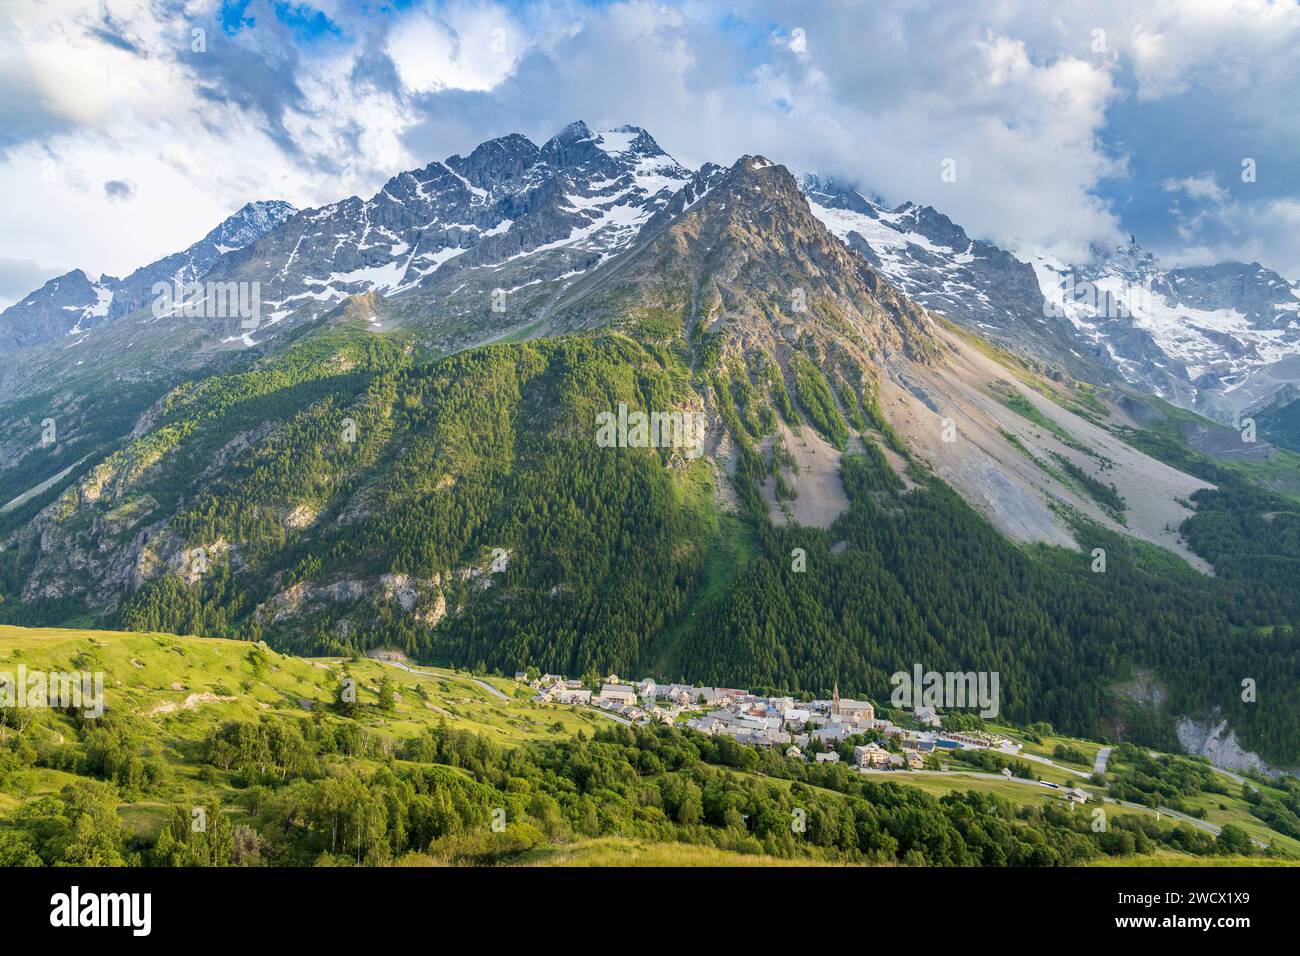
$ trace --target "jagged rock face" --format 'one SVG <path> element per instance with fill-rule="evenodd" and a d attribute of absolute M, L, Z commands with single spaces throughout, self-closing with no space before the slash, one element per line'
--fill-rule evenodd
<path fill-rule="evenodd" d="M 1229 728 L 1227 719 L 1199 720 L 1184 716 L 1175 720 L 1175 729 L 1180 743 L 1186 752 L 1206 757 L 1214 766 L 1233 771 L 1251 770 L 1275 775 L 1277 770 L 1271 767 L 1256 754 L 1245 749 L 1238 739 L 1235 731 Z"/>
<path fill-rule="evenodd" d="M 691 176 L 644 131 L 630 126 L 599 133 L 575 122 L 539 148 L 518 133 L 482 144 L 467 157 L 456 156 L 392 178 L 371 200 L 356 199 L 305 212 L 252 247 L 228 270 L 233 277 L 261 282 L 267 326 L 321 314 L 348 296 L 371 291 L 384 295 L 396 316 L 425 316 L 435 304 L 445 321 L 472 319 L 477 329 L 515 322 L 527 305 L 518 300 L 556 290 L 557 284 L 592 269 L 627 246 L 642 227 Z"/>
<path fill-rule="evenodd" d="M 842 242 L 863 255 L 888 281 L 913 300 L 1022 355 L 1059 364 L 1080 378 L 1098 380 L 1106 375 L 1086 349 L 1081 348 L 1070 325 L 1045 313 L 1043 295 L 1032 267 L 996 245 L 972 238 L 959 226 L 931 207 L 905 203 L 891 210 L 851 188 L 824 178 L 805 176 L 800 184 L 814 213 Z"/>
<path fill-rule="evenodd" d="M 940 212 L 906 202 L 892 210 L 842 185 L 810 175 L 801 184 L 815 215 L 910 298 L 1027 357 L 1053 362 L 1080 378 L 1096 382 L 1117 379 L 1224 422 L 1233 422 L 1244 412 L 1286 400 L 1300 385 L 1300 286 L 1252 262 L 1166 270 L 1136 243 L 1108 251 L 1096 249 L 1091 262 L 1074 266 L 1038 252 L 1026 263 L 992 244 L 972 238 Z"/>
<path fill-rule="evenodd" d="M 182 284 L 197 281 L 207 274 L 223 256 L 244 248 L 290 218 L 297 210 L 289 203 L 276 200 L 249 203 L 209 232 L 203 239 L 188 248 L 135 271 L 115 286 L 108 318 L 113 320 L 151 306 L 155 295 L 152 287 L 159 282 Z"/>
<path fill-rule="evenodd" d="M 149 377 L 208 362 L 223 350 L 273 346 L 277 334 L 318 317 L 363 322 L 380 331 L 413 324 L 424 347 L 446 353 L 517 331 L 589 326 L 600 320 L 591 290 L 606 288 L 629 254 L 686 215 L 731 171 L 708 164 L 693 175 L 665 153 L 645 130 L 628 126 L 597 132 L 578 121 L 539 147 L 518 133 L 483 143 L 470 152 L 394 176 L 369 200 L 356 197 L 299 214 L 283 203 L 251 203 L 194 246 L 127 276 L 93 283 L 79 272 L 59 278 L 0 316 L 0 351 L 25 348 L 21 363 L 0 363 L 0 400 L 76 377 L 91 363 L 127 380 Z M 988 242 L 976 239 L 933 208 L 906 203 L 892 209 L 842 184 L 810 175 L 799 184 L 815 218 L 902 295 L 1032 360 L 1094 383 L 1120 380 L 1225 421 L 1295 394 L 1300 385 L 1300 287 L 1252 263 L 1165 270 L 1137 246 L 1098 255 L 1091 265 L 1072 266 L 1035 253 L 1028 263 Z M 255 329 L 228 317 L 156 320 L 147 310 L 154 281 L 257 282 L 261 308 Z M 1151 294 L 1128 303 L 1124 289 L 1142 282 Z M 682 301 L 709 290 L 677 291 Z M 348 299 L 369 294 L 363 308 Z M 1126 314 L 1108 314 L 1120 302 Z"/>
<path fill-rule="evenodd" d="M 79 269 L 50 280 L 43 286 L 0 314 L 0 353 L 60 339 L 70 334 L 78 334 L 107 321 L 112 298 L 113 278 L 107 277 L 99 282 L 93 282 Z"/>
<path fill-rule="evenodd" d="M 123 283 L 145 291 L 121 298 L 132 311 L 130 322 L 112 322 L 57 348 L 33 349 L 20 364 L 0 364 L 0 400 L 79 375 L 88 359 L 122 378 L 139 379 L 195 367 L 227 351 L 265 344 L 296 325 L 325 316 L 350 318 L 334 311 L 350 297 L 370 293 L 376 297 L 367 312 L 382 318 L 369 324 L 385 330 L 402 323 L 418 324 L 425 346 L 443 353 L 489 340 L 540 317 L 574 280 L 616 257 L 692 175 L 664 152 L 646 131 L 627 126 L 601 133 L 575 122 L 539 148 L 517 133 L 483 144 L 470 153 L 393 176 L 370 200 L 352 197 L 325 207 L 266 218 L 280 220 L 241 248 L 232 247 L 247 234 L 230 228 L 199 245 L 223 252 L 213 261 L 196 256 L 181 278 L 258 289 L 259 309 L 255 323 L 230 313 L 153 316 L 149 292 L 159 269 L 170 277 L 180 267 L 164 259 Z"/>
<path fill-rule="evenodd" d="M 154 297 L 153 287 L 156 282 L 183 283 L 195 281 L 208 272 L 222 256 L 246 246 L 286 220 L 296 210 L 286 202 L 272 201 L 248 203 L 189 248 L 142 267 L 123 279 L 107 276 L 94 283 L 79 269 L 56 278 L 0 314 L 0 353 L 53 341 L 65 346 L 64 338 L 81 334 L 149 305 Z"/>
<path fill-rule="evenodd" d="M 1234 423 L 1243 412 L 1267 406 L 1288 396 L 1300 382 L 1300 286 L 1257 264 L 1225 263 L 1206 267 L 1163 269 L 1154 256 L 1135 243 L 1106 252 L 1096 249 L 1092 263 L 1073 267 L 1047 256 L 1038 256 L 1033 263 L 1045 296 L 1074 327 L 1079 340 L 1112 365 L 1127 382 L 1172 402 L 1225 422 Z"/>
<path fill-rule="evenodd" d="M 704 167 L 644 229 L 642 239 L 616 263 L 584 280 L 556 311 L 578 325 L 584 317 L 618 314 L 639 307 L 658 307 L 681 316 L 691 331 L 696 325 L 744 348 L 760 348 L 776 354 L 785 343 L 807 336 L 824 344 L 850 345 L 863 363 L 897 351 L 919 356 L 933 349 L 926 313 L 902 296 L 861 256 L 840 243 L 812 213 L 794 177 L 784 168 L 760 156 L 745 156 L 727 170 L 711 165 Z"/>
<path fill-rule="evenodd" d="M 540 149 L 523 135 L 512 134 L 480 144 L 467 158 L 455 155 L 447 159 L 447 165 L 475 186 L 490 191 L 521 178 L 525 172 L 537 162 L 540 155 Z"/>
<path fill-rule="evenodd" d="M 183 543 L 158 515 L 158 500 L 138 491 L 140 483 L 163 468 L 163 456 L 135 445 L 106 459 L 37 514 L 34 519 L 4 540 L 4 547 L 29 548 L 37 557 L 24 591 L 24 600 L 47 599 L 80 596 L 101 607 L 115 608 L 124 587 L 134 588 L 168 569 L 180 570 L 184 562 Z"/>
<path fill-rule="evenodd" d="M 428 627 L 434 627 L 449 611 L 443 587 L 451 582 L 452 572 L 448 572 L 445 582 L 442 574 L 421 578 L 389 572 L 372 578 L 347 577 L 327 582 L 301 581 L 275 594 L 257 607 L 254 618 L 260 623 L 270 625 L 294 621 L 301 618 L 324 614 L 339 622 L 346 622 L 348 627 L 363 626 L 367 617 L 384 607 L 418 621 Z"/>

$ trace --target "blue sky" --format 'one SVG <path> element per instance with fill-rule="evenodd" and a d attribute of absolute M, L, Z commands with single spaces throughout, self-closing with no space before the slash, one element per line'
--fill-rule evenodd
<path fill-rule="evenodd" d="M 217 0 L 23 0 L 0 11 L 0 162 L 7 201 L 0 215 L 0 304 L 21 296 L 42 278 L 76 267 L 118 274 L 188 244 L 247 200 L 280 197 L 303 207 L 374 192 L 388 176 L 517 130 L 540 142 L 575 118 L 598 126 L 640 124 L 688 166 L 759 152 L 796 170 L 829 173 L 893 202 L 912 200 L 934 205 L 972 233 L 1017 251 L 1044 249 L 1073 260 L 1132 236 L 1169 262 L 1257 261 L 1300 279 L 1300 9 L 1294 0 L 1163 0 L 1045 4 L 1038 0 L 793 3 L 587 3 L 569 0 L 516 3 Z M 958 166 L 955 184 L 939 176 L 947 158 Z M 1253 160 L 1254 181 L 1242 181 L 1242 161 Z"/>

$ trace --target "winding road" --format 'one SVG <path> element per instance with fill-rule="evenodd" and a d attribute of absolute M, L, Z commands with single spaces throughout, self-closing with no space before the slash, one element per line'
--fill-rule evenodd
<path fill-rule="evenodd" d="M 1115 799 L 1104 795 L 1092 794 L 1093 798 L 1134 810 L 1168 816 L 1216 836 L 1221 832 L 1221 826 L 1193 817 L 1165 806 L 1152 807 Z M 1041 782 L 1018 777 L 974 771 L 958 770 L 934 771 L 911 771 L 907 772 L 860 768 L 859 773 L 889 775 L 904 773 L 912 773 L 939 776 L 955 775 L 992 780 L 1000 782 L 1011 782 L 1043 789 L 1056 789 Z M 1060 766 L 1044 758 L 1039 758 L 1026 754 L 1019 755 L 1050 765 L 1057 769 L 1087 777 L 1084 773 Z M 1268 844 L 1252 837 L 1251 842 L 1259 848 L 1267 848 Z"/>
<path fill-rule="evenodd" d="M 419 669 L 400 661 L 384 659 L 383 662 L 413 674 L 430 677 L 466 681 L 476 684 L 500 700 L 510 700 L 509 696 L 488 682 L 477 678 L 431 672 Z M 632 725 L 632 721 L 620 715 L 614 714 L 599 708 L 590 708 L 595 712 L 617 722 L 627 725 Z"/>
<path fill-rule="evenodd" d="M 489 683 L 477 678 L 425 671 L 411 666 L 401 661 L 386 659 L 381 659 L 382 662 L 416 675 L 446 679 L 466 681 L 476 684 L 501 700 L 509 700 L 508 695 Z"/>

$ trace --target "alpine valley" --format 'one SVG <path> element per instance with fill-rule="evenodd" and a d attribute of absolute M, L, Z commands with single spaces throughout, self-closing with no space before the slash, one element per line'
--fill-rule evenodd
<path fill-rule="evenodd" d="M 684 168 L 638 127 L 596 131 L 577 121 L 540 146 L 515 133 L 393 177 L 373 196 L 300 211 L 280 201 L 250 203 L 194 245 L 120 279 L 69 272 L 0 315 L 0 623 L 172 633 L 267 643 L 269 653 L 335 657 L 384 648 L 424 665 L 503 675 L 532 668 L 576 676 L 627 673 L 789 694 L 889 699 L 891 674 L 914 668 L 1000 674 L 1002 718 L 1017 727 L 1047 721 L 1061 733 L 1208 756 L 1223 768 L 1266 771 L 1300 766 L 1300 283 L 1247 263 L 1167 269 L 1134 243 L 1075 264 L 974 239 L 937 209 L 906 204 L 891 209 L 859 190 L 749 154 L 727 167 Z M 597 443 L 597 420 L 621 408 L 705 422 L 698 448 L 665 441 Z M 223 290 L 256 288 L 260 308 L 253 320 L 213 307 Z M 159 284 L 197 290 L 198 308 L 157 308 Z"/>

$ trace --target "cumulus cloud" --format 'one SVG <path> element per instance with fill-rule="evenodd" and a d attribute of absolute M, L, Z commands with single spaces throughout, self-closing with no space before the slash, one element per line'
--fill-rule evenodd
<path fill-rule="evenodd" d="M 1217 204 L 1225 202 L 1229 195 L 1219 184 L 1214 174 L 1209 171 L 1198 176 L 1190 176 L 1179 178 L 1167 178 L 1162 182 L 1162 187 L 1166 192 L 1175 193 L 1182 193 L 1195 200 L 1206 200 Z"/>
<path fill-rule="evenodd" d="M 1035 0 L 954 4 L 933 0 L 801 6 L 761 0 L 739 9 L 715 0 L 586 2 L 557 0 L 525 5 L 426 0 L 390 13 L 339 0 L 290 5 L 252 0 L 237 17 L 215 0 L 53 0 L 0 11 L 0 169 L 12 197 L 0 219 L 0 256 L 119 273 L 190 243 L 249 199 L 282 198 L 302 207 L 373 192 L 391 175 L 516 130 L 540 141 L 579 117 L 596 126 L 640 124 L 689 166 L 757 151 L 797 169 L 832 174 L 892 201 L 931 203 L 973 233 L 1017 250 L 1044 248 L 1073 259 L 1130 231 L 1226 254 L 1260 248 L 1274 267 L 1300 276 L 1300 255 L 1290 243 L 1260 247 L 1290 220 L 1300 155 L 1300 127 L 1280 108 L 1300 85 L 1297 6 L 1256 0 L 1156 0 L 1139 11 L 1119 0 L 1045 8 Z M 1246 154 L 1261 158 L 1260 184 L 1251 194 L 1223 182 Z M 135 184 L 130 204 L 105 185 L 106 179 Z M 1206 137 L 1206 122 L 1217 122 L 1233 135 Z M 947 160 L 956 170 L 955 182 L 941 176 Z"/>
<path fill-rule="evenodd" d="M 1011 246 L 1047 244 L 1063 255 L 1085 254 L 1090 243 L 1119 236 L 1117 218 L 1090 189 L 1103 177 L 1122 171 L 1123 159 L 1109 154 L 1096 138 L 1115 90 L 1108 66 L 1069 55 L 1035 57 L 1023 42 L 944 12 L 939 6 L 910 13 L 896 23 L 897 43 L 876 37 L 861 12 L 830 7 L 801 11 L 798 23 L 778 20 L 779 9 L 761 12 L 753 36 L 721 40 L 716 22 L 688 16 L 680 9 L 629 2 L 589 14 L 581 30 L 522 56 L 515 72 L 486 95 L 455 94 L 436 98 L 409 139 L 432 156 L 466 146 L 464 128 L 485 117 L 497 133 L 517 128 L 535 137 L 545 136 L 577 117 L 599 125 L 628 122 L 647 127 L 671 153 L 692 166 L 707 160 L 727 165 L 744 153 L 759 152 L 799 170 L 825 172 L 898 202 L 912 200 L 934 204 L 977 233 Z M 940 173 L 947 158 L 956 162 L 957 182 L 944 182 Z M 873 38 L 871 56 L 862 55 L 866 27 Z"/>
<path fill-rule="evenodd" d="M 1258 202 L 1242 202 L 1231 200 L 1224 194 L 1217 197 L 1209 197 L 1205 205 L 1191 210 L 1175 205 L 1177 243 L 1156 248 L 1161 259 L 1175 265 L 1207 265 L 1230 260 L 1261 263 L 1294 280 L 1296 273 L 1287 269 L 1287 263 L 1300 263 L 1300 199 L 1281 199 Z"/>
<path fill-rule="evenodd" d="M 1133 18 L 1130 34 L 1139 98 L 1159 99 L 1183 94 L 1197 86 L 1214 86 L 1239 96 L 1243 109 L 1272 111 L 1275 103 L 1259 103 L 1259 91 L 1286 77 L 1295 78 L 1300 72 L 1296 62 L 1296 39 L 1300 31 L 1300 5 L 1266 0 L 1159 0 Z"/>
<path fill-rule="evenodd" d="M 525 43 L 511 16 L 500 6 L 460 3 L 442 11 L 416 9 L 405 14 L 396 21 L 388 37 L 387 52 L 404 87 L 416 93 L 438 92 L 450 89 L 480 91 L 490 90 L 511 74 Z"/>

